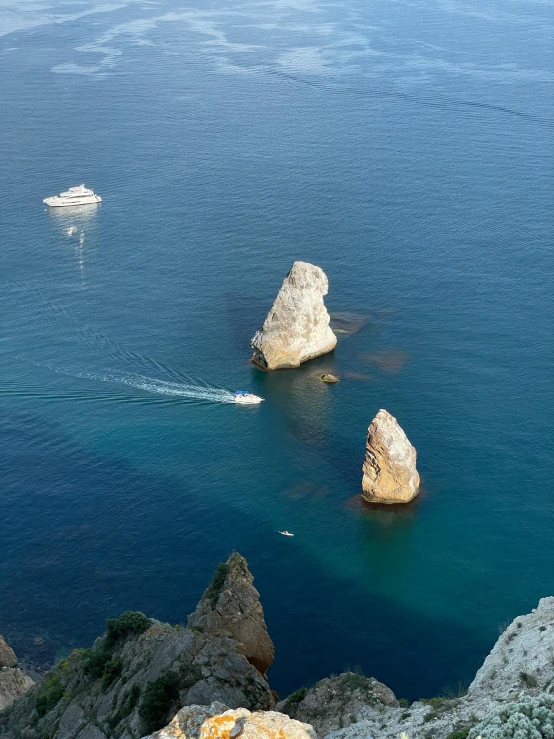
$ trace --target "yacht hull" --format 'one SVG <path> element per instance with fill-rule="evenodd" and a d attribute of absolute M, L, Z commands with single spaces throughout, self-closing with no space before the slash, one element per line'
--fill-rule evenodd
<path fill-rule="evenodd" d="M 97 195 L 89 196 L 74 198 L 62 198 L 58 196 L 50 197 L 44 199 L 43 202 L 50 207 L 63 207 L 96 204 L 101 202 L 101 197 Z"/>

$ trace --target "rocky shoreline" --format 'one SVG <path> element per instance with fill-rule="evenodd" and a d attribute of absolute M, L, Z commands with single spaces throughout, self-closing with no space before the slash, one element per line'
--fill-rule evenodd
<path fill-rule="evenodd" d="M 107 621 L 107 631 L 88 649 L 75 650 L 37 683 L 24 674 L 9 646 L 0 638 L 0 738 L 7 739 L 212 739 L 400 739 L 508 739 L 551 739 L 554 735 L 554 598 L 543 598 L 532 613 L 516 618 L 500 637 L 465 694 L 417 701 L 409 705 L 375 678 L 349 672 L 321 680 L 310 688 L 300 688 L 281 702 L 271 689 L 266 674 L 274 659 L 274 647 L 266 627 L 262 606 L 245 559 L 237 552 L 219 566 L 186 627 L 165 624 L 133 611 Z"/>

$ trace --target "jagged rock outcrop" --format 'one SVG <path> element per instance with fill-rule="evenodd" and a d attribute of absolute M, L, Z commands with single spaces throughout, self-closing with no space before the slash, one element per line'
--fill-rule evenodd
<path fill-rule="evenodd" d="M 541 599 L 537 608 L 528 615 L 517 617 L 501 635 L 471 684 L 466 695 L 450 699 L 437 697 L 425 702 L 417 701 L 407 708 L 382 707 L 369 704 L 358 709 L 355 722 L 350 727 L 328 733 L 327 739 L 397 739 L 403 731 L 411 739 L 449 739 L 454 735 L 463 736 L 468 730 L 470 739 L 480 736 L 484 739 L 521 735 L 502 731 L 503 722 L 517 721 L 519 726 L 526 724 L 526 717 L 542 715 L 546 723 L 550 721 L 548 715 L 554 705 L 554 597 Z M 548 733 L 541 734 L 525 733 L 523 726 L 521 736 L 530 737 L 541 736 L 548 737 Z"/>
<path fill-rule="evenodd" d="M 167 727 L 143 739 L 318 739 L 312 727 L 275 711 L 253 713 L 243 708 L 229 710 L 218 702 L 208 706 L 186 706 L 177 714 Z"/>
<path fill-rule="evenodd" d="M 476 696 L 485 693 L 494 695 L 496 700 L 513 700 L 523 689 L 526 694 L 537 695 L 554 687 L 554 597 L 548 597 L 540 600 L 537 608 L 529 614 L 516 618 L 502 634 L 476 675 L 468 690 L 468 697 Z"/>
<path fill-rule="evenodd" d="M 370 704 L 375 708 L 398 707 L 399 704 L 393 692 L 385 685 L 375 679 L 351 672 L 347 672 L 339 675 L 321 680 L 308 690 L 300 689 L 284 700 L 277 704 L 276 709 L 293 718 L 312 725 L 319 736 L 323 737 L 330 732 L 348 726 L 356 720 L 359 710 Z"/>
<path fill-rule="evenodd" d="M 212 582 L 202 597 L 195 611 L 188 619 L 189 628 L 199 630 L 207 634 L 226 636 L 235 640 L 243 646 L 243 652 L 247 659 L 263 675 L 274 661 L 274 645 L 268 633 L 259 594 L 253 584 L 253 579 L 245 559 L 239 553 L 233 553 L 225 564 L 220 564 Z"/>
<path fill-rule="evenodd" d="M 259 654 L 259 629 L 251 641 L 245 625 L 260 618 L 251 577 L 241 556 L 235 554 L 218 571 L 187 628 L 170 626 L 130 611 L 109 622 L 106 634 L 95 642 L 91 650 L 76 650 L 18 701 L 0 713 L 0 738 L 5 739 L 230 739 L 317 739 L 350 739 L 398 739 L 404 735 L 412 739 L 505 739 L 511 736 L 551 738 L 554 728 L 554 598 L 544 598 L 529 615 L 517 617 L 499 638 L 465 695 L 454 698 L 437 697 L 400 706 L 391 690 L 375 679 L 348 672 L 319 682 L 312 688 L 298 690 L 271 710 L 275 702 L 266 679 L 246 658 L 246 652 Z M 11 653 L 3 649 L 4 661 L 14 662 Z M 229 625 L 225 623 L 224 613 L 229 613 Z M 3 672 L 20 668 L 4 666 Z M 227 634 L 240 635 L 242 642 Z"/>
<path fill-rule="evenodd" d="M 370 424 L 367 436 L 365 459 L 363 465 L 362 496 L 366 501 L 390 504 L 409 502 L 418 495 L 420 478 L 416 468 L 416 451 L 395 418 L 385 410 L 381 409 Z"/>
<path fill-rule="evenodd" d="M 297 261 L 293 265 L 283 282 L 276 299 L 261 328 L 252 338 L 251 345 L 254 352 L 252 360 L 264 368 L 272 370 L 298 367 L 301 363 L 331 351 L 336 347 L 337 339 L 329 325 L 330 318 L 323 300 L 328 291 L 328 279 L 321 268 L 308 263 Z"/>
<path fill-rule="evenodd" d="M 18 666 L 18 660 L 15 653 L 11 647 L 7 644 L 2 635 L 0 635 L 0 712 L 8 707 L 16 700 L 22 696 L 34 685 L 34 681 Z"/>
<path fill-rule="evenodd" d="M 240 555 L 232 555 L 227 564 L 226 576 L 222 580 L 217 572 L 203 599 L 213 597 L 217 615 L 193 618 L 191 628 L 171 626 L 131 611 L 109 621 L 106 635 L 97 639 L 91 650 L 76 650 L 48 674 L 43 681 L 7 711 L 0 714 L 0 738 L 5 739 L 43 739 L 47 732 L 50 739 L 136 739 L 165 725 L 182 706 L 188 704 L 207 705 L 216 700 L 231 708 L 272 709 L 275 700 L 266 679 L 245 655 L 261 644 L 266 651 L 260 653 L 263 665 L 267 664 L 268 645 L 263 640 L 264 618 L 246 563 Z M 254 620 L 254 613 L 259 621 L 246 630 L 246 623 Z M 247 643 L 238 641 L 228 634 L 239 634 Z M 227 614 L 231 623 L 224 623 Z"/>
<path fill-rule="evenodd" d="M 18 666 L 18 660 L 15 653 L 11 647 L 7 644 L 3 636 L 0 634 L 0 668 L 12 668 Z"/>

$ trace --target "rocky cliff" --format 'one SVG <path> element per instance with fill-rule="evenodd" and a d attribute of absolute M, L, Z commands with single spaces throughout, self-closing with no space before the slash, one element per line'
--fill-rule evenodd
<path fill-rule="evenodd" d="M 165 725 L 181 706 L 189 704 L 209 704 L 217 700 L 231 708 L 272 709 L 275 699 L 261 670 L 268 668 L 273 658 L 273 646 L 267 634 L 259 597 L 244 559 L 238 555 L 232 555 L 226 564 L 219 568 L 187 628 L 165 624 L 135 612 L 128 612 L 108 621 L 106 633 L 95 641 L 91 649 L 76 650 L 53 670 L 21 700 L 0 714 L 0 736 L 5 739 L 136 739 Z"/>
<path fill-rule="evenodd" d="M 18 660 L 12 648 L 7 644 L 2 635 L 0 635 L 0 711 L 11 705 L 14 701 L 22 696 L 34 685 L 34 681 L 18 666 Z"/>
<path fill-rule="evenodd" d="M 376 681 L 350 673 L 319 682 L 309 690 L 298 691 L 276 707 L 301 721 L 310 721 L 319 736 L 328 739 L 399 739 L 404 733 L 407 739 L 489 739 L 549 739 L 554 736 L 554 598 L 543 598 L 531 614 L 516 618 L 500 637 L 465 694 L 458 697 L 435 697 L 400 707 L 389 689 Z"/>
<path fill-rule="evenodd" d="M 299 261 L 294 263 L 284 280 L 274 303 L 266 318 L 262 327 L 253 337 L 251 344 L 254 351 L 252 360 L 266 369 L 272 370 L 298 367 L 301 363 L 331 351 L 336 347 L 337 339 L 329 325 L 330 318 L 323 300 L 328 291 L 328 280 L 322 269 L 314 265 Z"/>
<path fill-rule="evenodd" d="M 418 491 L 420 478 L 416 468 L 416 451 L 395 418 L 385 410 L 381 408 L 371 423 L 368 430 L 362 480 L 363 497 L 366 501 L 390 504 L 409 502 L 418 495 Z"/>
<path fill-rule="evenodd" d="M 259 599 L 244 559 L 235 553 L 217 572 L 186 627 L 172 627 L 132 611 L 108 621 L 106 633 L 88 650 L 76 650 L 35 687 L 0 714 L 0 738 L 7 739 L 162 739 L 400 739 L 554 739 L 554 598 L 544 598 L 530 614 L 516 618 L 499 639 L 465 694 L 454 697 L 436 697 L 408 704 L 397 700 L 393 692 L 378 680 L 350 672 L 322 680 L 309 689 L 301 688 L 277 705 L 263 673 L 273 659 L 273 646 L 268 636 Z M 0 642 L 5 671 L 15 669 L 13 652 Z"/>

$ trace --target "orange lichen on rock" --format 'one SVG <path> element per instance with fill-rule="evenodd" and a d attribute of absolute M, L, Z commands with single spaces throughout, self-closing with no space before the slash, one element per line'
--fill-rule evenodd
<path fill-rule="evenodd" d="M 316 739 L 316 734 L 311 726 L 289 718 L 284 714 L 272 711 L 251 713 L 245 709 L 240 708 L 235 710 L 229 710 L 222 714 L 206 719 L 202 725 L 198 739 Z"/>

